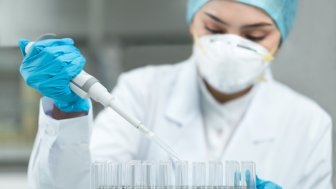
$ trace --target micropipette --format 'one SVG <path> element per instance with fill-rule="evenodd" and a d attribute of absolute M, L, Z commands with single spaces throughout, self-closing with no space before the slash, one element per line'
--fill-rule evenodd
<path fill-rule="evenodd" d="M 70 82 L 70 88 L 79 96 L 83 98 L 89 98 L 89 97 L 105 106 L 105 107 L 109 107 L 116 112 L 133 126 L 148 137 L 152 141 L 153 141 L 165 151 L 177 160 L 181 160 L 175 151 L 174 151 L 165 143 L 150 130 L 146 127 L 138 120 L 134 117 L 120 108 L 115 102 L 115 99 L 101 83 L 94 77 L 90 75 L 83 70 Z M 56 34 L 49 33 L 51 34 L 45 34 L 37 39 L 36 41 L 38 41 L 55 38 Z M 25 52 L 28 53 L 35 42 L 33 41 L 28 43 L 25 49 Z"/>

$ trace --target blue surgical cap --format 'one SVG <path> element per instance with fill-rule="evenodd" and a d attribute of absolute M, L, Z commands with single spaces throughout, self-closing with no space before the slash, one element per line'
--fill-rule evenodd
<path fill-rule="evenodd" d="M 282 40 L 286 39 L 291 29 L 296 16 L 297 8 L 297 0 L 235 0 L 238 2 L 254 6 L 261 9 L 267 13 L 274 21 L 278 28 L 281 34 Z M 187 21 L 191 23 L 195 15 L 205 4 L 212 0 L 188 0 Z"/>

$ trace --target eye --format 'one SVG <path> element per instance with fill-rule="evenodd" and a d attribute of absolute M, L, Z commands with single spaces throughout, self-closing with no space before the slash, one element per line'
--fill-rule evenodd
<path fill-rule="evenodd" d="M 221 31 L 223 30 L 213 29 L 207 26 L 205 26 L 205 29 L 209 32 L 213 34 L 221 34 L 226 32 Z"/>
<path fill-rule="evenodd" d="M 254 36 L 249 35 L 245 36 L 245 38 L 255 42 L 258 42 L 264 40 L 266 36 Z"/>

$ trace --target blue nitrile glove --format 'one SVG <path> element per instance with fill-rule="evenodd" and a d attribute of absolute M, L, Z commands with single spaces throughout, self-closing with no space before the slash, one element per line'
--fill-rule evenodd
<path fill-rule="evenodd" d="M 257 177 L 256 178 L 256 185 L 257 189 L 281 189 L 283 188 L 278 185 L 269 181 L 265 181 L 260 179 Z"/>
<path fill-rule="evenodd" d="M 25 53 L 25 48 L 29 41 L 25 39 L 19 40 L 19 47 L 24 57 L 20 68 L 20 72 L 27 85 L 37 90 L 43 95 L 53 99 L 56 106 L 63 112 L 85 112 L 89 110 L 89 103 L 87 99 L 83 99 L 70 90 L 70 81 L 81 72 L 86 62 L 85 58 L 81 54 L 79 50 L 74 45 L 74 40 L 67 38 L 62 39 L 50 39 L 36 42 L 32 46 L 29 52 Z"/>

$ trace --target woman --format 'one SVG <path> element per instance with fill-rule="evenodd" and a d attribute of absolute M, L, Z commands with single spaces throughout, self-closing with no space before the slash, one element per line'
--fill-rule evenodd
<path fill-rule="evenodd" d="M 296 13 L 296 0 L 240 0 L 236 1 L 224 0 L 190 0 L 188 6 L 188 18 L 191 33 L 194 38 L 194 50 L 190 59 L 178 64 L 142 68 L 122 75 L 113 92 L 124 109 L 133 114 L 177 151 L 183 159 L 193 161 L 216 160 L 251 160 L 256 162 L 259 176 L 273 181 L 285 188 L 331 188 L 331 117 L 311 100 L 295 92 L 272 78 L 269 66 L 278 50 L 285 41 L 291 28 Z M 169 157 L 135 130 L 124 120 L 109 108 L 101 112 L 93 123 L 89 101 L 76 96 L 69 88 L 69 81 L 83 69 L 85 60 L 71 39 L 55 39 L 37 42 L 28 54 L 23 53 L 28 40 L 21 40 L 19 45 L 24 57 L 20 71 L 27 84 L 46 96 L 41 100 L 39 130 L 30 162 L 29 171 L 30 184 L 35 188 L 87 188 L 89 179 L 89 165 L 91 161 L 104 159 L 123 161 L 134 159 L 162 160 Z M 258 188 L 278 188 L 274 183 L 260 181 Z"/>

